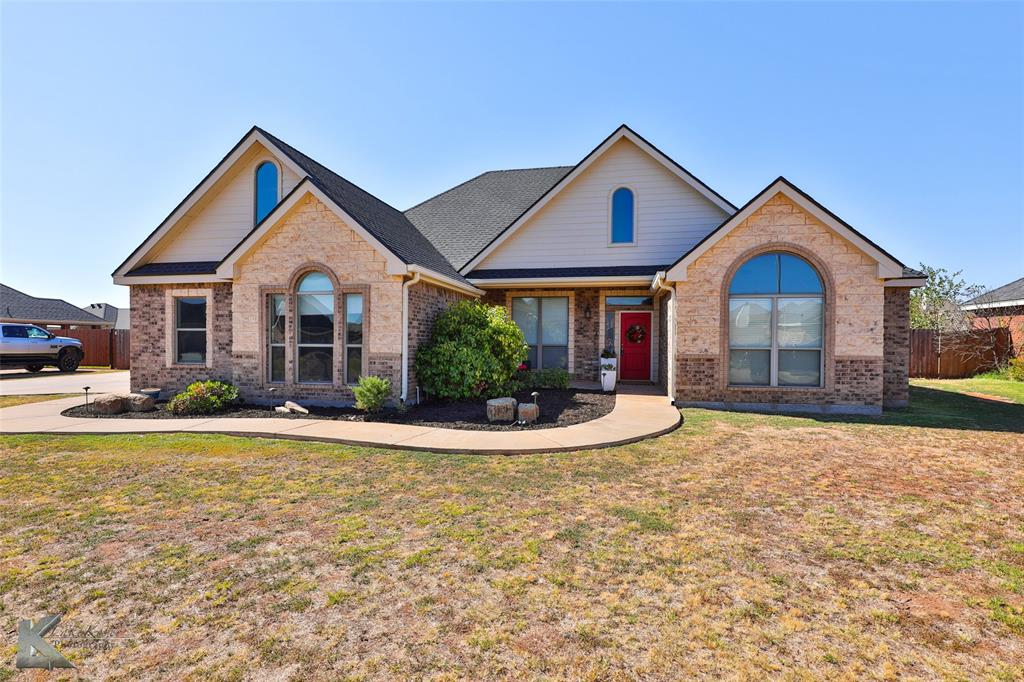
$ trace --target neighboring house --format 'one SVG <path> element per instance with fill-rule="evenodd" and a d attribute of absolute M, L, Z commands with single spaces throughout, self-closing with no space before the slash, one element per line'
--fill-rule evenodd
<path fill-rule="evenodd" d="M 130 329 L 130 310 L 126 308 L 120 308 L 104 303 L 93 303 L 82 309 L 91 314 L 102 318 L 106 321 L 111 324 L 112 328 L 125 330 Z"/>
<path fill-rule="evenodd" d="M 107 321 L 80 308 L 62 299 L 34 297 L 0 283 L 0 322 L 16 322 L 33 324 L 53 330 L 67 330 L 75 328 L 104 328 L 112 326 Z"/>
<path fill-rule="evenodd" d="M 1015 356 L 1024 354 L 1024 277 L 985 293 L 967 302 L 961 308 L 974 314 L 974 327 L 987 329 L 1008 328 L 1012 346 L 1011 353 Z"/>
<path fill-rule="evenodd" d="M 114 272 L 114 282 L 132 287 L 132 388 L 154 385 L 175 391 L 196 378 L 232 380 L 249 400 L 351 401 L 351 385 L 363 374 L 390 378 L 396 398 L 416 400 L 415 354 L 440 310 L 460 299 L 478 298 L 507 307 L 526 335 L 532 368 L 564 367 L 578 380 L 598 381 L 602 348 L 617 351 L 620 380 L 657 383 L 680 404 L 874 413 L 908 401 L 909 290 L 925 280 L 782 177 L 774 181 L 739 209 L 624 125 L 573 166 L 487 172 L 402 213 L 256 126 Z"/>

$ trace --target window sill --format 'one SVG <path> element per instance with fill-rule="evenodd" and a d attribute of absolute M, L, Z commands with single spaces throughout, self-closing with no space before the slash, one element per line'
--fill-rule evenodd
<path fill-rule="evenodd" d="M 752 390 L 766 391 L 771 390 L 794 391 L 823 391 L 828 388 L 820 385 L 816 386 L 780 386 L 758 385 L 727 384 L 725 388 L 736 390 L 740 389 L 745 390 Z"/>

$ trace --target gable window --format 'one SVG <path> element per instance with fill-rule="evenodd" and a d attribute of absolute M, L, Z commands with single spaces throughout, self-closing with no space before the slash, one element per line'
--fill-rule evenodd
<path fill-rule="evenodd" d="M 544 369 L 555 368 L 568 369 L 568 325 L 569 321 L 567 297 L 518 297 L 512 299 L 512 313 L 513 319 L 523 332 L 529 347 L 527 362 L 529 369 Z"/>
<path fill-rule="evenodd" d="M 303 277 L 299 284 L 296 299 L 297 323 L 296 346 L 296 380 L 301 383 L 329 383 L 333 382 L 334 346 L 335 331 L 334 324 L 334 313 L 335 301 L 332 282 L 323 272 L 310 272 Z"/>
<path fill-rule="evenodd" d="M 610 240 L 612 244 L 635 244 L 635 197 L 633 191 L 625 187 L 621 187 L 612 192 L 611 203 L 611 215 Z"/>
<path fill-rule="evenodd" d="M 175 331 L 174 339 L 175 347 L 175 361 L 180 364 L 205 364 L 207 349 L 206 316 L 207 301 L 205 297 L 179 297 L 174 299 Z"/>
<path fill-rule="evenodd" d="M 254 223 L 259 223 L 272 211 L 279 201 L 278 188 L 279 188 L 278 171 L 276 164 L 270 161 L 265 161 L 257 167 L 255 175 L 255 218 Z"/>
<path fill-rule="evenodd" d="M 267 336 L 268 348 L 267 357 L 268 365 L 267 370 L 269 382 L 285 382 L 285 339 L 286 329 L 285 325 L 286 305 L 286 299 L 284 294 L 272 294 L 267 297 L 268 306 L 267 315 Z"/>
<path fill-rule="evenodd" d="M 728 307 L 729 313 L 729 361 L 728 380 L 730 385 L 819 387 L 822 383 L 824 336 L 824 299 L 821 278 L 815 269 L 804 259 L 788 253 L 766 253 L 751 258 L 738 269 L 730 283 Z"/>

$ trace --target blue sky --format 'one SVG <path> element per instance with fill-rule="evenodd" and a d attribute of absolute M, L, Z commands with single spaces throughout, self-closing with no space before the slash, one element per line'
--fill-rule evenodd
<path fill-rule="evenodd" d="M 903 261 L 962 269 L 969 280 L 994 287 L 1024 275 L 1024 5 L 1019 3 L 705 4 L 198 4 L 2 3 L 2 9 L 2 178 L 0 182 L 0 281 L 37 295 L 62 297 L 80 305 L 102 300 L 125 306 L 128 289 L 112 285 L 109 274 L 255 122 L 392 204 L 403 209 L 487 169 L 573 164 L 624 121 L 739 206 L 781 173 Z"/>

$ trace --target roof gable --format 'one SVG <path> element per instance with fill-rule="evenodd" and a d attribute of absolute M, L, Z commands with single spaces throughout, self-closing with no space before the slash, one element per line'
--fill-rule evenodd
<path fill-rule="evenodd" d="M 736 227 L 742 223 L 769 200 L 781 192 L 805 211 L 847 240 L 878 263 L 878 277 L 883 278 L 904 278 L 905 270 L 903 264 L 786 179 L 780 176 L 737 211 L 669 267 L 665 278 L 670 281 L 685 281 L 687 267 Z"/>
<path fill-rule="evenodd" d="M 506 228 L 496 235 L 459 269 L 462 273 L 468 272 L 479 264 L 564 189 L 621 140 L 628 140 L 690 186 L 705 198 L 727 214 L 733 214 L 737 208 L 630 128 L 624 124 L 603 141 L 574 167 L 522 212 Z"/>

